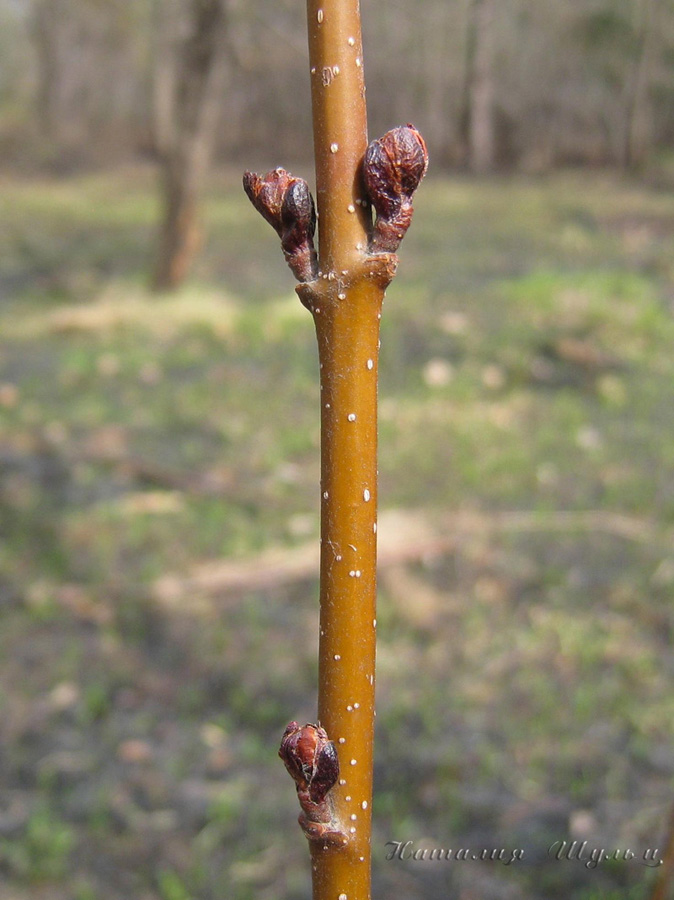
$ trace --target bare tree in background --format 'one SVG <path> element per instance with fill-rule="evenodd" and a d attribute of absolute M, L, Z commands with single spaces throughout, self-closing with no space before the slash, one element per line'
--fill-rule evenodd
<path fill-rule="evenodd" d="M 495 164 L 495 112 L 494 97 L 495 93 L 494 76 L 494 0 L 471 0 L 469 7 L 466 44 L 465 108 L 463 114 L 468 163 L 472 171 L 482 174 L 491 171 Z"/>
<path fill-rule="evenodd" d="M 42 136 L 50 141 L 57 140 L 61 137 L 63 129 L 61 96 L 63 80 L 62 75 L 61 42 L 59 33 L 67 22 L 67 11 L 60 0 L 35 0 L 31 10 L 30 30 L 34 46 L 37 65 L 36 98 L 38 122 Z"/>
<path fill-rule="evenodd" d="M 624 131 L 622 153 L 622 163 L 625 168 L 633 168 L 641 162 L 645 155 L 649 139 L 650 113 L 648 93 L 651 82 L 650 70 L 654 55 L 656 30 L 654 26 L 655 6 L 654 0 L 641 0 L 635 3 L 633 12 L 635 45 L 632 65 L 627 77 Z"/>
<path fill-rule="evenodd" d="M 209 165 L 218 117 L 220 96 L 224 85 L 225 63 L 224 44 L 226 15 L 224 0 L 187 0 L 177 3 L 157 2 L 157 46 L 154 87 L 156 140 L 162 167 L 162 196 L 163 204 L 158 253 L 153 280 L 155 290 L 173 290 L 184 280 L 201 242 L 198 214 L 199 191 Z"/>
<path fill-rule="evenodd" d="M 144 48 L 149 30 L 149 0 L 137 0 L 132 4 L 117 0 L 33 0 L 22 7 L 16 3 L 14 31 L 6 40 L 14 43 L 24 37 L 31 43 L 11 52 L 21 58 L 20 73 L 31 85 L 27 95 L 34 104 L 33 125 L 42 140 L 36 142 L 32 129 L 30 133 L 32 154 L 43 161 L 66 163 L 68 170 L 87 160 L 110 160 L 118 149 L 131 150 L 147 144 L 146 101 L 144 94 L 146 55 Z M 9 48 L 7 44 L 0 49 L 4 64 Z M 7 24 L 0 18 L 0 29 Z"/>
<path fill-rule="evenodd" d="M 23 165 L 47 165 L 64 174 L 89 165 L 114 165 L 159 151 L 165 197 L 161 260 L 155 262 L 154 281 L 167 286 L 181 279 L 198 244 L 196 217 L 190 215 L 211 151 L 231 159 L 244 151 L 266 157 L 270 145 L 291 160 L 308 154 L 308 88 L 295 59 L 306 52 L 301 3 L 265 0 L 0 0 L 0 152 Z M 410 3 L 363 4 L 366 43 L 369 31 L 378 35 L 367 56 L 372 131 L 384 130 L 416 109 L 415 123 L 426 134 L 433 159 L 451 165 L 461 162 L 478 172 L 509 165 L 539 172 L 559 165 L 662 165 L 674 142 L 674 0 L 425 0 L 423 15 Z M 216 111 L 230 126 L 214 134 Z"/>

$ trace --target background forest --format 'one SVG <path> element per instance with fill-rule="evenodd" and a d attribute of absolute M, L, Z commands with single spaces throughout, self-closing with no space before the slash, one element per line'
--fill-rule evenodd
<path fill-rule="evenodd" d="M 0 900 L 307 900 L 310 878 L 293 789 L 275 752 L 287 721 L 315 719 L 319 438 L 316 338 L 269 227 L 251 208 L 241 188 L 241 170 L 283 166 L 313 182 L 305 6 L 294 0 L 0 0 Z M 377 721 L 373 850 L 375 897 L 422 900 L 670 900 L 659 859 L 674 852 L 674 320 L 674 0 L 362 0 L 371 137 L 411 120 L 427 138 L 431 160 L 382 318 Z M 524 850 L 523 860 L 441 862 L 389 859 L 392 840 L 419 847 Z M 576 840 L 613 855 L 595 867 L 548 852 L 553 843 Z"/>
<path fill-rule="evenodd" d="M 371 129 L 375 133 L 411 114 L 427 138 L 436 169 L 463 163 L 482 170 L 498 166 L 538 171 L 569 164 L 639 166 L 671 144 L 674 127 L 674 5 L 668 0 L 448 0 L 425 0 L 413 7 L 403 0 L 387 0 L 386 4 L 363 3 Z M 4 158 L 72 170 L 86 163 L 115 161 L 156 153 L 172 76 L 171 56 L 186 26 L 190 5 L 183 0 L 3 0 L 0 4 L 0 136 Z M 309 112 L 303 4 L 288 0 L 224 0 L 223 67 L 216 146 L 218 159 L 266 157 L 271 145 L 282 158 L 308 157 Z"/>

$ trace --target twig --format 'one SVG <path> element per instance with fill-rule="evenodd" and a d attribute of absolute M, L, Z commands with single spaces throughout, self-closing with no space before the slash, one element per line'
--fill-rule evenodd
<path fill-rule="evenodd" d="M 367 900 L 370 896 L 370 866 L 376 622 L 377 440 L 377 368 L 382 300 L 398 264 L 395 252 L 411 221 L 411 197 L 426 171 L 427 157 L 423 140 L 411 125 L 395 129 L 368 146 L 359 0 L 308 0 L 307 6 L 318 207 L 320 219 L 319 254 L 314 250 L 315 208 L 306 182 L 278 168 L 262 176 L 249 172 L 244 175 L 244 187 L 253 204 L 278 233 L 286 260 L 300 283 L 297 293 L 314 318 L 319 348 L 321 403 L 321 524 L 318 724 L 289 723 L 279 752 L 296 785 L 301 808 L 300 823 L 311 845 L 314 900 Z M 371 205 L 377 218 L 372 224 Z"/>

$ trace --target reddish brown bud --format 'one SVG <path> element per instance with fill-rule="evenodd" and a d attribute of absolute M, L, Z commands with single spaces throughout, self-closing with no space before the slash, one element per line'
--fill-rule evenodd
<path fill-rule="evenodd" d="M 424 140 L 414 126 L 408 125 L 389 130 L 383 137 L 370 143 L 364 156 L 363 177 L 369 199 L 377 214 L 370 245 L 371 252 L 395 252 L 410 224 L 413 211 L 411 200 L 415 191 L 426 172 L 428 164 L 428 156 Z"/>
<path fill-rule="evenodd" d="M 299 790 L 306 789 L 312 802 L 317 803 L 322 802 L 339 777 L 339 763 L 333 742 L 329 740 L 326 731 L 318 725 L 308 724 L 301 728 L 294 720 L 287 727 L 282 739 L 279 754 L 291 776 L 295 781 Z"/>
<path fill-rule="evenodd" d="M 293 179 L 291 175 L 282 168 L 277 168 L 262 176 L 248 171 L 244 173 L 243 180 L 244 190 L 256 209 L 275 229 L 280 237 L 282 232 L 281 211 L 284 196 Z"/>
<path fill-rule="evenodd" d="M 299 817 L 299 823 L 307 838 L 326 847 L 330 845 L 344 846 L 350 839 L 335 814 L 330 791 L 339 777 L 339 766 L 335 746 L 321 726 L 310 724 L 300 727 L 296 721 L 291 721 L 287 727 L 282 738 L 279 754 L 296 785 L 298 799 L 302 811 Z"/>
<path fill-rule="evenodd" d="M 243 177 L 244 190 L 255 207 L 279 234 L 285 258 L 295 277 L 302 282 L 313 281 L 317 274 L 318 265 L 313 241 L 316 225 L 315 205 L 306 181 L 293 176 L 281 167 L 262 176 L 246 171 Z"/>
<path fill-rule="evenodd" d="M 305 282 L 313 280 L 317 277 L 318 263 L 313 241 L 316 227 L 316 215 L 314 202 L 307 183 L 302 179 L 294 179 L 285 194 L 281 211 L 282 227 L 282 248 L 288 264 L 299 281 Z"/>

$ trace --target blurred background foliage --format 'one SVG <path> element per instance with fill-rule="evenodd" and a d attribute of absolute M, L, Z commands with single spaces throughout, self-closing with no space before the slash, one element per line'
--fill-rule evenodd
<path fill-rule="evenodd" d="M 240 168 L 312 170 L 304 7 L 296 2 L 193 0 L 0 0 L 0 900 L 300 900 L 309 896 L 309 869 L 293 789 L 275 753 L 287 720 L 315 718 L 319 437 L 317 362 L 311 319 L 299 303 L 272 231 L 250 207 L 240 187 Z M 432 162 L 382 318 L 380 589 L 374 862 L 375 896 L 467 900 L 650 900 L 658 870 L 619 858 L 591 868 L 547 854 L 553 841 L 588 840 L 588 849 L 663 849 L 674 792 L 674 610 L 674 187 L 671 146 L 674 117 L 674 4 L 668 0 L 426 0 L 419 4 L 369 1 L 363 7 L 371 134 L 412 119 L 428 139 Z M 524 850 L 522 863 L 386 861 L 387 840 L 429 847 Z M 161 267 L 171 245 L 171 208 L 194 213 L 188 265 Z"/>

